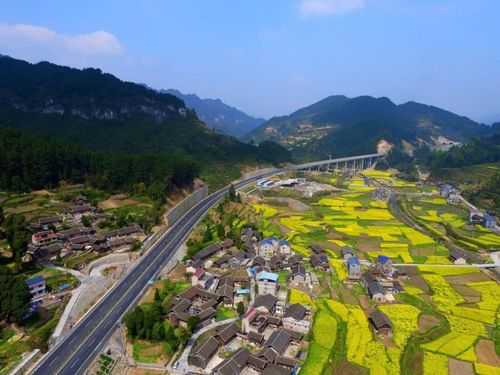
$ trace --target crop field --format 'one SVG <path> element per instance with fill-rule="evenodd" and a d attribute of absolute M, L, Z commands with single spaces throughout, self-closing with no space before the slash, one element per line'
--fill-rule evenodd
<path fill-rule="evenodd" d="M 288 238 L 295 252 L 305 257 L 311 256 L 311 244 L 319 244 L 324 247 L 332 270 L 330 286 L 334 291 L 330 299 L 315 299 L 296 289 L 290 289 L 289 299 L 290 303 L 301 303 L 311 306 L 315 312 L 313 327 L 307 357 L 299 374 L 337 373 L 334 359 L 339 347 L 344 348 L 342 360 L 375 375 L 409 374 L 424 375 L 448 375 L 450 358 L 470 363 L 476 374 L 499 374 L 500 369 L 482 360 L 477 348 L 479 340 L 492 343 L 492 330 L 499 320 L 500 302 L 500 286 L 475 267 L 450 267 L 449 252 L 443 243 L 398 220 L 385 202 L 373 197 L 374 186 L 366 186 L 362 176 L 349 179 L 335 179 L 336 186 L 345 190 L 321 196 L 315 203 L 309 202 L 310 210 L 299 213 L 288 211 L 283 206 L 257 205 L 269 234 Z M 389 256 L 395 263 L 416 263 L 414 271 L 420 282 L 404 282 L 405 295 L 413 299 L 409 301 L 396 295 L 396 304 L 375 304 L 361 300 L 366 292 L 358 284 L 348 289 L 348 272 L 339 250 L 345 246 L 352 246 L 363 260 L 373 260 L 380 255 Z M 500 237 L 487 229 L 468 224 L 468 212 L 457 206 L 452 206 L 444 199 L 436 195 L 413 195 L 408 199 L 408 207 L 422 226 L 444 236 L 450 228 L 460 235 L 460 240 L 480 249 L 483 243 L 491 247 L 500 246 Z M 422 187 L 397 179 L 388 171 L 366 171 L 363 175 L 383 182 L 399 191 L 435 193 L 436 188 Z M 368 313 L 375 307 L 390 318 L 393 333 L 391 338 L 383 340 L 375 335 L 367 319 Z M 431 329 L 423 333 L 419 324 L 422 314 L 432 314 L 441 323 L 439 330 Z M 409 346 L 414 355 L 407 353 Z M 415 337 L 420 340 L 415 347 Z M 400 368 L 404 364 L 412 368 Z M 342 343 L 334 342 L 341 337 Z M 402 358 L 411 358 L 409 363 Z"/>
<path fill-rule="evenodd" d="M 301 304 L 306 305 L 312 307 L 314 304 L 310 296 L 306 293 L 300 290 L 293 288 L 290 289 L 289 299 L 289 303 L 292 304 Z"/>

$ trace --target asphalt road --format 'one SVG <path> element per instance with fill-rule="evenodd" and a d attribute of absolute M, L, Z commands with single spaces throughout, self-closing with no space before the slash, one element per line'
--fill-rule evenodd
<path fill-rule="evenodd" d="M 200 202 L 172 226 L 168 232 L 144 255 L 136 266 L 107 294 L 100 301 L 73 329 L 68 336 L 46 354 L 33 371 L 33 375 L 79 375 L 85 371 L 114 330 L 127 310 L 135 304 L 148 286 L 148 281 L 156 277 L 204 214 L 222 198 L 227 191 L 227 187 L 209 196 Z M 277 173 L 276 171 L 254 177 L 235 184 L 236 189 L 258 179 Z"/>

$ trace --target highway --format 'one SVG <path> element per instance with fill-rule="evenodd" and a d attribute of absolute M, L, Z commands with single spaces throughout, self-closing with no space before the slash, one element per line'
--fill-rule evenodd
<path fill-rule="evenodd" d="M 66 337 L 62 340 L 42 358 L 31 373 L 35 375 L 77 375 L 82 374 L 102 348 L 129 308 L 133 306 L 143 294 L 148 286 L 148 282 L 155 277 L 167 263 L 192 230 L 209 209 L 217 203 L 228 191 L 227 187 L 210 195 L 196 205 L 185 215 L 180 219 L 165 233 L 124 277 L 84 316 Z M 281 170 L 275 170 L 234 184 L 235 188 L 239 188 L 258 179 L 278 173 Z"/>

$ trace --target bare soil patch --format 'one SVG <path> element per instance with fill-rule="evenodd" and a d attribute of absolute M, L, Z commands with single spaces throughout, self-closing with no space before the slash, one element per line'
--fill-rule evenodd
<path fill-rule="evenodd" d="M 422 314 L 419 318 L 418 324 L 419 330 L 422 333 L 426 332 L 433 328 L 434 326 L 438 325 L 440 321 L 437 317 L 430 315 L 426 314 Z"/>
<path fill-rule="evenodd" d="M 359 296 L 359 302 L 362 308 L 365 309 L 365 310 L 370 308 L 370 306 L 369 297 L 366 295 L 363 295 Z"/>
<path fill-rule="evenodd" d="M 43 189 L 44 190 L 40 190 L 32 191 L 31 194 L 34 195 L 42 196 L 46 196 L 55 195 L 47 190 Z"/>
<path fill-rule="evenodd" d="M 476 290 L 466 285 L 460 284 L 455 284 L 451 283 L 451 285 L 455 291 L 461 295 L 465 300 L 468 303 L 476 303 L 480 302 L 481 298 L 481 293 Z"/>
<path fill-rule="evenodd" d="M 368 373 L 368 369 L 363 368 L 347 361 L 342 361 L 342 362 L 338 364 L 332 373 L 333 374 L 354 375 L 367 375 Z"/>
<path fill-rule="evenodd" d="M 127 371 L 126 375 L 147 375 L 160 374 L 164 374 L 164 371 L 157 370 L 151 369 L 130 368 L 129 368 Z"/>
<path fill-rule="evenodd" d="M 98 207 L 104 210 L 110 209 L 114 209 L 126 206 L 135 205 L 139 204 L 140 202 L 136 200 L 128 198 L 119 199 L 117 199 L 115 195 L 106 200 L 101 202 L 99 202 Z M 121 198 L 121 194 L 120 197 Z"/>
<path fill-rule="evenodd" d="M 465 284 L 473 282 L 491 281 L 490 280 L 490 279 L 487 275 L 482 272 L 475 272 L 477 273 L 473 273 L 453 276 L 446 276 L 445 278 L 449 283 L 454 284 Z"/>
<path fill-rule="evenodd" d="M 343 302 L 348 304 L 357 305 L 358 303 L 358 301 L 356 297 L 352 292 L 352 291 L 347 288 L 343 286 L 339 287 L 339 292 L 342 298 Z"/>
<path fill-rule="evenodd" d="M 475 374 L 473 368 L 472 363 L 458 360 L 453 358 L 449 358 L 448 365 L 449 370 L 449 374 L 458 375 L 473 375 Z"/>
<path fill-rule="evenodd" d="M 407 283 L 411 285 L 419 288 L 425 293 L 430 293 L 430 288 L 426 282 L 421 276 L 417 275 L 412 275 L 414 276 L 410 276 L 406 282 Z"/>
<path fill-rule="evenodd" d="M 431 248 L 417 248 L 415 249 L 411 249 L 410 252 L 412 256 L 427 256 L 434 255 L 435 251 L 435 249 Z"/>
<path fill-rule="evenodd" d="M 496 354 L 495 349 L 494 342 L 490 340 L 482 339 L 477 342 L 475 349 L 476 355 L 480 363 L 483 363 L 491 366 L 500 367 L 500 357 Z"/>
<path fill-rule="evenodd" d="M 364 252 L 371 252 L 380 250 L 380 241 L 378 240 L 366 238 L 359 238 L 357 242 L 357 247 L 359 251 Z"/>

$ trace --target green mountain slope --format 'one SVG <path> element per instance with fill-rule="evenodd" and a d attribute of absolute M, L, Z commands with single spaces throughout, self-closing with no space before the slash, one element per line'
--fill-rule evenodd
<path fill-rule="evenodd" d="M 426 143 L 432 146 L 445 148 L 456 142 L 462 142 L 472 137 L 485 135 L 490 132 L 490 128 L 466 118 L 442 109 L 413 102 L 397 105 L 387 98 L 376 98 L 368 96 L 349 98 L 342 96 L 331 96 L 310 106 L 301 109 L 288 116 L 274 117 L 249 134 L 245 139 L 259 142 L 266 138 L 277 141 L 291 149 L 298 155 L 305 156 L 323 157 L 327 155 L 345 155 L 357 152 L 375 152 L 379 141 L 384 140 L 390 143 L 400 143 L 404 140 L 410 144 Z"/>
<path fill-rule="evenodd" d="M 86 69 L 82 70 L 64 67 L 45 62 L 33 64 L 7 57 L 0 57 L 0 126 L 23 129 L 35 134 L 52 136 L 96 150 L 132 153 L 164 153 L 187 154 L 200 163 L 273 161 L 273 155 L 267 155 L 257 147 L 240 142 L 234 138 L 215 133 L 199 120 L 194 111 L 187 109 L 183 101 L 173 95 L 158 92 L 138 84 L 123 81 L 98 69 Z"/>
<path fill-rule="evenodd" d="M 171 89 L 167 90 L 161 90 L 161 92 L 171 94 L 183 100 L 188 107 L 195 110 L 198 117 L 210 127 L 225 134 L 237 137 L 242 137 L 265 122 L 264 119 L 252 117 L 240 110 L 226 104 L 219 99 L 203 99 L 193 94 L 184 94 L 177 90 Z"/>

